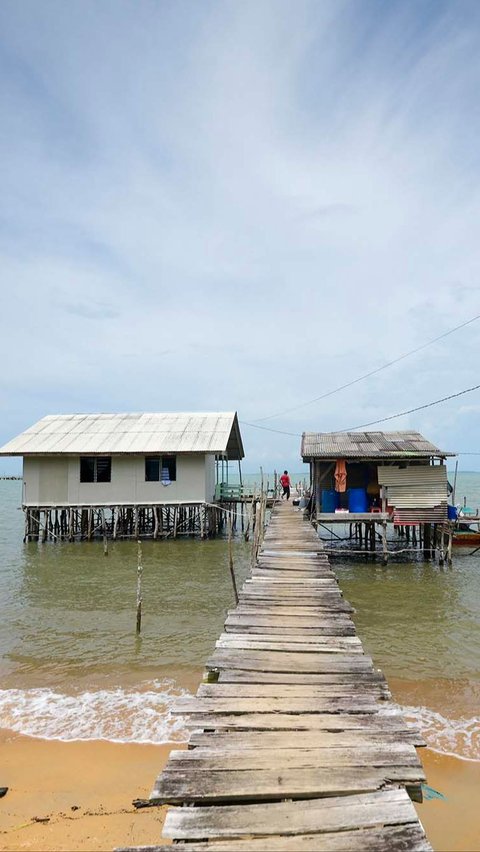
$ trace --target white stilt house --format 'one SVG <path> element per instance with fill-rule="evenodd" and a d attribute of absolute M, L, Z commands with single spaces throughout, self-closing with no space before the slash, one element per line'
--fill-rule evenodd
<path fill-rule="evenodd" d="M 26 516 L 26 537 L 90 537 L 98 531 L 115 536 L 150 535 L 157 537 L 184 532 L 206 535 L 215 531 L 216 515 L 214 507 L 216 486 L 229 461 L 239 461 L 245 456 L 236 412 L 214 413 L 167 413 L 52 415 L 46 417 L 0 448 L 0 456 L 23 456 L 23 506 Z"/>

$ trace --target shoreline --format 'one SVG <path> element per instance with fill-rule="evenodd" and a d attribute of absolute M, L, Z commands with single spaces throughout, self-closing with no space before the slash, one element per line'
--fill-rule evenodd
<path fill-rule="evenodd" d="M 34 852 L 108 850 L 125 845 L 152 845 L 160 842 L 166 806 L 135 810 L 132 799 L 148 797 L 157 776 L 167 761 L 170 750 L 185 747 L 178 743 L 157 745 L 95 741 L 64 742 L 38 739 L 3 731 L 0 735 L 0 746 L 3 754 L 1 784 L 9 787 L 8 794 L 0 802 L 0 848 L 6 852 L 30 849 Z M 477 817 L 477 791 L 480 785 L 480 761 L 467 761 L 441 754 L 427 748 L 418 750 L 426 771 L 428 785 L 444 795 L 446 799 L 433 798 L 415 807 L 435 852 L 473 852 L 480 848 L 480 828 Z"/>

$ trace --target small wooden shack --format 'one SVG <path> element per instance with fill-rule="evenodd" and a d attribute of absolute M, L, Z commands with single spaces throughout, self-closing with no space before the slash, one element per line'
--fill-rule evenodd
<path fill-rule="evenodd" d="M 228 461 L 239 461 L 245 456 L 236 412 L 206 413 L 151 413 L 49 415 L 0 448 L 0 456 L 23 456 L 23 508 L 25 512 L 25 538 L 90 538 L 97 534 L 118 537 L 149 535 L 155 538 L 171 535 L 200 533 L 203 537 L 216 531 L 218 519 L 215 503 L 216 484 L 223 479 Z"/>
<path fill-rule="evenodd" d="M 444 524 L 447 520 L 448 490 L 446 458 L 456 454 L 441 450 L 415 431 L 393 432 L 373 432 L 303 433 L 301 451 L 303 461 L 309 463 L 316 521 L 321 524 L 344 523 L 365 525 L 365 541 L 375 542 L 375 524 L 380 524 L 385 539 L 386 523 L 391 522 L 400 528 L 419 527 L 424 533 L 423 540 L 430 542 L 433 527 Z"/>

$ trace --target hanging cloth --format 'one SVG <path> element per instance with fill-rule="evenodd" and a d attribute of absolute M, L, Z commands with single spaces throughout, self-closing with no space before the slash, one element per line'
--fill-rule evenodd
<path fill-rule="evenodd" d="M 335 475 L 335 490 L 338 492 L 346 492 L 346 482 L 347 478 L 346 471 L 346 464 L 344 460 L 337 460 L 336 462 Z"/>

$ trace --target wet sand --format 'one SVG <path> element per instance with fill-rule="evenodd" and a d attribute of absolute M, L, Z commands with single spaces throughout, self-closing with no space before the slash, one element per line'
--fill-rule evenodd
<path fill-rule="evenodd" d="M 436 852 L 479 852 L 480 844 L 479 792 L 480 788 L 480 762 L 467 761 L 437 753 L 427 749 L 420 749 L 419 753 L 426 772 L 428 786 L 446 796 L 445 800 L 437 799 L 425 800 L 422 804 L 417 806 L 417 812 L 427 834 L 429 840 Z"/>
<path fill-rule="evenodd" d="M 170 746 L 119 744 L 104 742 L 61 742 L 36 739 L 3 732 L 0 738 L 0 786 L 9 786 L 8 794 L 0 801 L 0 850 L 37 850 L 41 852 L 67 850 L 111 850 L 120 845 L 138 845 L 152 843 L 160 840 L 166 808 L 148 808 L 137 810 L 132 806 L 132 799 L 148 797 L 156 777 L 168 758 Z M 47 823 L 34 821 L 48 819 Z"/>
<path fill-rule="evenodd" d="M 133 809 L 132 799 L 147 797 L 159 772 L 166 762 L 170 746 L 124 745 L 101 742 L 80 742 L 66 743 L 29 738 L 3 732 L 0 742 L 2 774 L 0 784 L 10 788 L 5 798 L 0 800 L 0 848 L 6 852 L 25 850 L 64 852 L 68 850 L 112 850 L 117 846 L 151 844 L 160 841 L 166 808 Z M 446 795 L 446 800 L 433 799 L 418 806 L 417 811 L 436 852 L 472 852 L 480 849 L 480 822 L 478 814 L 478 791 L 480 787 L 480 764 L 440 755 L 423 748 L 420 753 L 426 769 L 429 786 Z M 35 818 L 48 818 L 48 823 L 34 822 Z"/>

